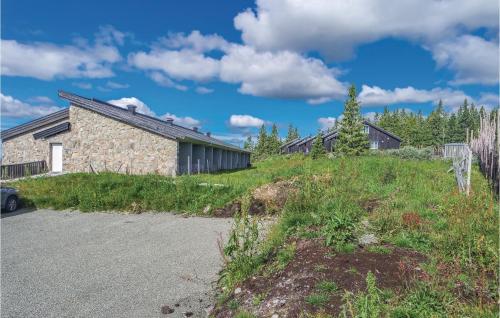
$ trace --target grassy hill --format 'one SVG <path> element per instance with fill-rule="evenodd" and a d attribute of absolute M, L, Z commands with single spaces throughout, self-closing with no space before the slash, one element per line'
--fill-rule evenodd
<path fill-rule="evenodd" d="M 489 191 L 487 182 L 475 168 L 472 178 L 472 191 L 469 197 L 458 193 L 453 174 L 447 172 L 450 164 L 442 161 L 406 160 L 383 156 L 311 160 L 302 156 L 273 158 L 257 163 L 253 169 L 211 175 L 183 176 L 175 178 L 156 176 L 130 176 L 105 173 L 97 175 L 73 174 L 58 177 L 23 180 L 15 183 L 28 203 L 38 207 L 73 208 L 84 211 L 107 210 L 134 211 L 175 211 L 209 215 L 236 200 L 240 201 L 241 213 L 236 214 L 234 230 L 224 250 L 226 264 L 220 280 L 220 299 L 214 314 L 221 317 L 270 316 L 274 313 L 284 316 L 304 315 L 323 317 L 342 315 L 348 317 L 445 317 L 450 316 L 497 317 L 498 287 L 498 204 Z M 259 218 L 249 217 L 247 212 L 254 203 L 251 195 L 264 184 L 286 183 L 286 200 L 275 213 L 276 222 L 264 237 L 258 224 Z M 360 239 L 373 241 L 370 245 L 360 244 Z"/>

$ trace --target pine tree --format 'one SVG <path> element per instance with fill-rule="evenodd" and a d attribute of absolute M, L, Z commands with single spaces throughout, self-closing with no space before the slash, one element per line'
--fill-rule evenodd
<path fill-rule="evenodd" d="M 455 113 L 452 113 L 448 121 L 447 134 L 447 142 L 449 143 L 453 143 L 460 142 L 462 137 L 461 130 L 458 123 L 457 117 Z"/>
<path fill-rule="evenodd" d="M 430 135 L 429 146 L 435 146 L 442 145 L 446 142 L 447 120 L 443 105 L 441 99 L 438 104 L 434 110 L 430 114 L 427 121 L 428 123 L 428 127 Z"/>
<path fill-rule="evenodd" d="M 336 144 L 336 151 L 345 155 L 359 155 L 365 152 L 369 145 L 368 138 L 364 131 L 364 126 L 360 111 L 360 105 L 356 98 L 356 89 L 354 85 L 349 88 L 348 97 L 345 103 L 343 118 L 340 125 L 339 135 Z"/>
<path fill-rule="evenodd" d="M 280 149 L 281 145 L 281 141 L 279 137 L 278 129 L 275 123 L 274 125 L 273 123 L 271 135 L 268 137 L 267 148 L 267 154 L 271 155 L 278 154 L 279 154 Z"/>
<path fill-rule="evenodd" d="M 286 143 L 294 140 L 298 138 L 299 138 L 298 131 L 298 129 L 291 124 L 288 127 L 288 131 L 287 136 L 285 140 Z"/>
<path fill-rule="evenodd" d="M 326 153 L 325 149 L 323 145 L 323 136 L 320 130 L 318 133 L 316 137 L 312 146 L 311 153 L 311 155 L 312 159 L 316 159 L 325 154 Z"/>
<path fill-rule="evenodd" d="M 253 151 L 254 149 L 254 144 L 252 138 L 252 136 L 248 136 L 245 142 L 244 143 L 243 148 L 246 150 Z"/>
<path fill-rule="evenodd" d="M 266 129 L 264 125 L 262 125 L 259 131 L 259 134 L 257 142 L 254 153 L 257 158 L 261 158 L 265 156 L 267 153 L 267 148 L 268 138 Z"/>

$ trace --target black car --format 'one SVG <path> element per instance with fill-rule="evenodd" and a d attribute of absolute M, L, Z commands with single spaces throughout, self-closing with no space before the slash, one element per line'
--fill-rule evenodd
<path fill-rule="evenodd" d="M 16 210 L 19 206 L 19 196 L 17 190 L 13 188 L 9 187 L 1 187 L 1 208 L 5 210 L 7 212 L 12 212 Z"/>

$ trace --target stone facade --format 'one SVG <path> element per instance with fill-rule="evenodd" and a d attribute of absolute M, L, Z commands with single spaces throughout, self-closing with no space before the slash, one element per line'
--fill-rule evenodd
<path fill-rule="evenodd" d="M 51 144 L 60 142 L 63 146 L 63 171 L 72 172 L 110 171 L 123 173 L 138 174 L 155 173 L 165 175 L 175 175 L 177 167 L 177 142 L 136 127 L 115 120 L 71 104 L 69 113 L 70 131 L 62 133 L 46 139 L 34 140 L 33 135 L 34 131 L 3 142 L 3 153 L 2 164 L 10 164 L 34 161 L 45 160 L 51 167 Z M 45 130 L 51 126 L 40 128 L 38 131 Z"/>

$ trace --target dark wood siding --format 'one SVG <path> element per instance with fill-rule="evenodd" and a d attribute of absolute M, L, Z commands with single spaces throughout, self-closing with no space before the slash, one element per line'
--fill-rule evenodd
<path fill-rule="evenodd" d="M 370 126 L 368 135 L 370 143 L 374 142 L 378 142 L 378 149 L 396 149 L 400 147 L 400 141 L 397 139 L 380 130 L 373 126 Z"/>

